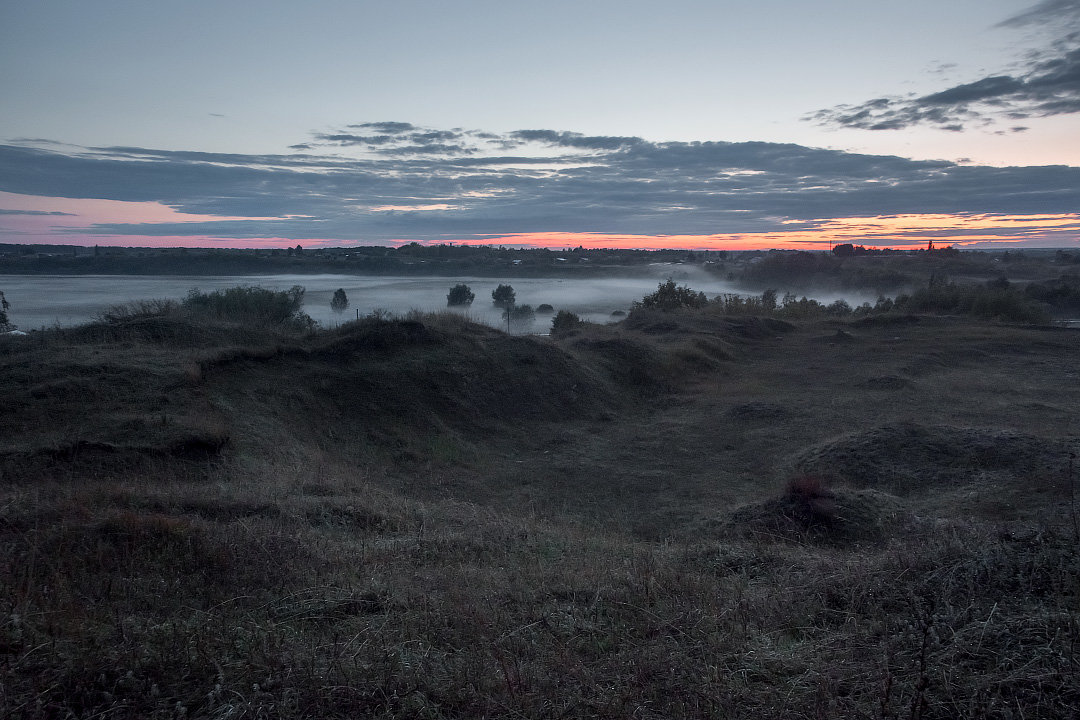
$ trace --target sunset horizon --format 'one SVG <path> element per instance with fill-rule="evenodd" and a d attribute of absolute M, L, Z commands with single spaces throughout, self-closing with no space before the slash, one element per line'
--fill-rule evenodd
<path fill-rule="evenodd" d="M 256 17 L 197 2 L 183 12 L 110 0 L 96 9 L 77 3 L 7 8 L 3 13 L 3 86 L 10 110 L 0 121 L 0 244 L 263 247 L 450 243 L 708 249 L 824 249 L 846 242 L 901 249 L 934 244 L 976 249 L 1080 246 L 1080 3 L 1075 0 L 961 0 L 945 8 L 924 0 L 899 8 L 868 8 L 858 12 L 835 0 L 813 10 L 785 2 L 782 10 L 677 2 L 661 11 L 649 2 L 574 6 L 570 25 L 549 14 L 499 6 L 449 13 L 437 4 L 419 2 L 422 12 L 318 2 L 308 11 L 270 2 Z M 322 21 L 319 10 L 339 16 L 333 25 Z"/>

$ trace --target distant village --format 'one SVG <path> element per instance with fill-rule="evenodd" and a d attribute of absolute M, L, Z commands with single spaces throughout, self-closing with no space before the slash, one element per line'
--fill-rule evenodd
<path fill-rule="evenodd" d="M 168 248 L 47 245 L 0 245 L 0 274 L 70 273 L 75 274 L 247 274 L 304 273 L 456 275 L 502 275 L 511 270 L 523 275 L 582 274 L 603 274 L 605 269 L 643 267 L 660 263 L 724 263 L 738 255 L 743 261 L 762 252 L 742 253 L 711 251 L 567 248 L 563 250 L 441 244 L 430 246 L 411 243 L 399 247 L 369 246 L 305 248 L 300 243 L 294 247 L 266 249 Z"/>

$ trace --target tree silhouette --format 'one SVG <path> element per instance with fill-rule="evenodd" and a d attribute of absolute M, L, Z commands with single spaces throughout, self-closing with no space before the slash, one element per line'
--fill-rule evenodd
<path fill-rule="evenodd" d="M 551 330 L 551 335 L 555 337 L 564 337 L 584 324 L 580 317 L 574 313 L 564 310 L 560 310 L 553 318 Z"/>
<path fill-rule="evenodd" d="M 349 302 L 346 293 L 341 287 L 334 292 L 330 305 L 333 312 L 341 314 L 348 306 Z"/>
<path fill-rule="evenodd" d="M 465 284 L 457 284 L 451 288 L 447 296 L 447 306 L 467 306 L 471 304 L 475 298 L 475 294 L 471 290 L 469 286 Z"/>
<path fill-rule="evenodd" d="M 668 311 L 683 308 L 695 308 L 704 307 L 708 302 L 705 292 L 696 292 L 686 286 L 677 286 L 673 279 L 669 278 L 667 282 L 659 284 L 657 291 L 644 297 L 641 301 L 633 303 L 635 308 L 653 308 Z"/>
<path fill-rule="evenodd" d="M 500 284 L 492 293 L 493 302 L 496 307 L 505 308 L 513 306 L 516 301 L 516 294 L 512 287 L 513 286 Z"/>
<path fill-rule="evenodd" d="M 5 332 L 13 329 L 8 320 L 7 311 L 10 307 L 10 303 L 6 299 L 3 292 L 0 290 L 0 332 Z"/>

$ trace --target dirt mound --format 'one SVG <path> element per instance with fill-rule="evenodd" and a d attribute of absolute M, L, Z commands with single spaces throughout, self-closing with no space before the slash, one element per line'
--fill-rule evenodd
<path fill-rule="evenodd" d="M 131 442 L 123 443 L 83 440 L 61 445 L 17 451 L 0 450 L 0 479 L 10 481 L 31 481 L 43 476 L 90 477 L 151 472 L 161 474 L 164 465 L 189 477 L 197 475 L 209 464 L 219 460 L 228 448 L 230 437 L 196 429 L 179 429 L 168 436 L 152 437 L 154 433 L 143 432 L 133 437 Z M 150 441 L 158 439 L 160 444 L 140 444 L 140 441 Z"/>
<path fill-rule="evenodd" d="M 665 389 L 674 379 L 674 369 L 670 360 L 653 343 L 633 337 L 623 336 L 611 337 L 586 337 L 574 339 L 571 346 L 575 351 L 589 353 L 608 373 L 617 384 L 643 389 Z"/>
<path fill-rule="evenodd" d="M 925 490 L 971 482 L 988 473 L 1020 480 L 1034 476 L 1060 476 L 1067 466 L 1069 453 L 1076 450 L 1076 441 L 1043 438 L 1011 431 L 944 426 L 926 426 L 914 423 L 901 423 L 881 426 L 867 431 L 852 434 L 811 449 L 796 459 L 796 471 L 836 478 L 857 488 L 873 488 L 904 495 Z"/>
<path fill-rule="evenodd" d="M 913 387 L 913 382 L 903 377 L 892 375 L 886 375 L 869 378 L 863 384 L 864 387 L 875 390 L 901 390 Z"/>
<path fill-rule="evenodd" d="M 709 312 L 667 311 L 652 309 L 637 308 L 620 324 L 627 329 L 639 331 L 652 336 L 703 334 L 718 338 L 757 339 L 771 338 L 794 330 L 795 326 L 786 321 L 768 317 L 723 315 Z"/>
<path fill-rule="evenodd" d="M 796 326 L 786 321 L 773 318 L 750 316 L 748 317 L 731 317 L 725 318 L 728 332 L 731 335 L 747 339 L 760 339 L 771 338 L 792 331 Z"/>
<path fill-rule="evenodd" d="M 930 317 L 908 314 L 877 314 L 855 320 L 853 324 L 858 327 L 892 327 L 907 326 L 922 323 L 932 322 L 936 319 Z"/>
<path fill-rule="evenodd" d="M 753 401 L 733 406 L 724 413 L 727 417 L 742 423 L 755 422 L 771 422 L 781 420 L 791 416 L 791 410 L 783 404 L 760 401 Z"/>
<path fill-rule="evenodd" d="M 913 519 L 901 499 L 874 489 L 822 489 L 807 493 L 789 491 L 778 497 L 737 508 L 721 521 L 719 527 L 722 534 L 844 546 L 878 544 L 895 535 Z"/>
<path fill-rule="evenodd" d="M 267 329 L 220 322 L 202 322 L 182 314 L 161 314 L 157 315 L 135 315 L 96 320 L 87 324 L 56 330 L 53 337 L 72 343 L 102 343 L 109 344 L 130 343 L 182 348 L 214 346 L 225 343 L 242 344 L 261 342 L 267 340 Z"/>
<path fill-rule="evenodd" d="M 347 324 L 333 333 L 327 341 L 314 349 L 313 354 L 321 358 L 345 359 L 358 353 L 373 350 L 389 350 L 408 346 L 433 342 L 435 338 L 433 332 L 421 322 L 409 320 L 387 320 L 374 318 Z"/>
<path fill-rule="evenodd" d="M 816 337 L 814 341 L 834 344 L 841 343 L 851 343 L 856 341 L 856 336 L 846 330 L 839 328 L 832 334 Z"/>
<path fill-rule="evenodd" d="M 531 337 L 509 336 L 487 328 L 471 327 L 458 332 L 445 332 L 426 323 L 394 320 L 354 324 L 306 352 L 283 353 L 218 368 L 208 380 L 216 396 L 227 398 L 235 418 L 253 417 L 318 435 L 328 428 L 338 437 L 367 437 L 384 446 L 418 442 L 432 435 L 506 434 L 528 422 L 557 422 L 569 417 L 590 417 L 612 406 L 610 390 L 572 355 L 548 341 Z"/>

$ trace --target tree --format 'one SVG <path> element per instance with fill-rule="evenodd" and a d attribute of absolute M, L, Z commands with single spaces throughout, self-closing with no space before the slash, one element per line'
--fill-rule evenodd
<path fill-rule="evenodd" d="M 518 305 L 511 304 L 506 306 L 501 316 L 506 320 L 508 334 L 511 330 L 511 327 L 528 329 L 532 327 L 535 319 L 535 310 L 529 304 Z"/>
<path fill-rule="evenodd" d="M 513 286 L 500 284 L 492 293 L 493 302 L 496 307 L 505 308 L 513 306 L 516 301 L 516 294 L 512 287 Z"/>
<path fill-rule="evenodd" d="M 766 289 L 761 296 L 761 302 L 763 309 L 770 312 L 776 309 L 777 305 L 777 291 L 774 289 Z"/>
<path fill-rule="evenodd" d="M 563 337 L 567 335 L 584 324 L 580 317 L 574 313 L 564 310 L 560 310 L 554 317 L 552 322 L 551 335 L 555 337 Z"/>
<path fill-rule="evenodd" d="M 6 299 L 2 291 L 0 291 L 0 332 L 6 332 L 13 329 L 13 326 L 8 322 L 7 311 L 10 307 L 10 303 Z"/>
<path fill-rule="evenodd" d="M 635 308 L 653 308 L 668 311 L 683 308 L 697 308 L 705 306 L 708 302 L 705 292 L 696 292 L 686 286 L 677 286 L 673 279 L 669 279 L 666 283 L 659 284 L 657 291 L 644 297 L 641 301 L 633 303 Z"/>
<path fill-rule="evenodd" d="M 447 296 L 447 306 L 470 306 L 475 298 L 475 294 L 471 290 L 469 286 L 465 284 L 457 284 L 451 288 Z"/>
<path fill-rule="evenodd" d="M 346 293 L 341 287 L 334 292 L 330 304 L 332 311 L 340 314 L 348 307 L 349 303 Z"/>

